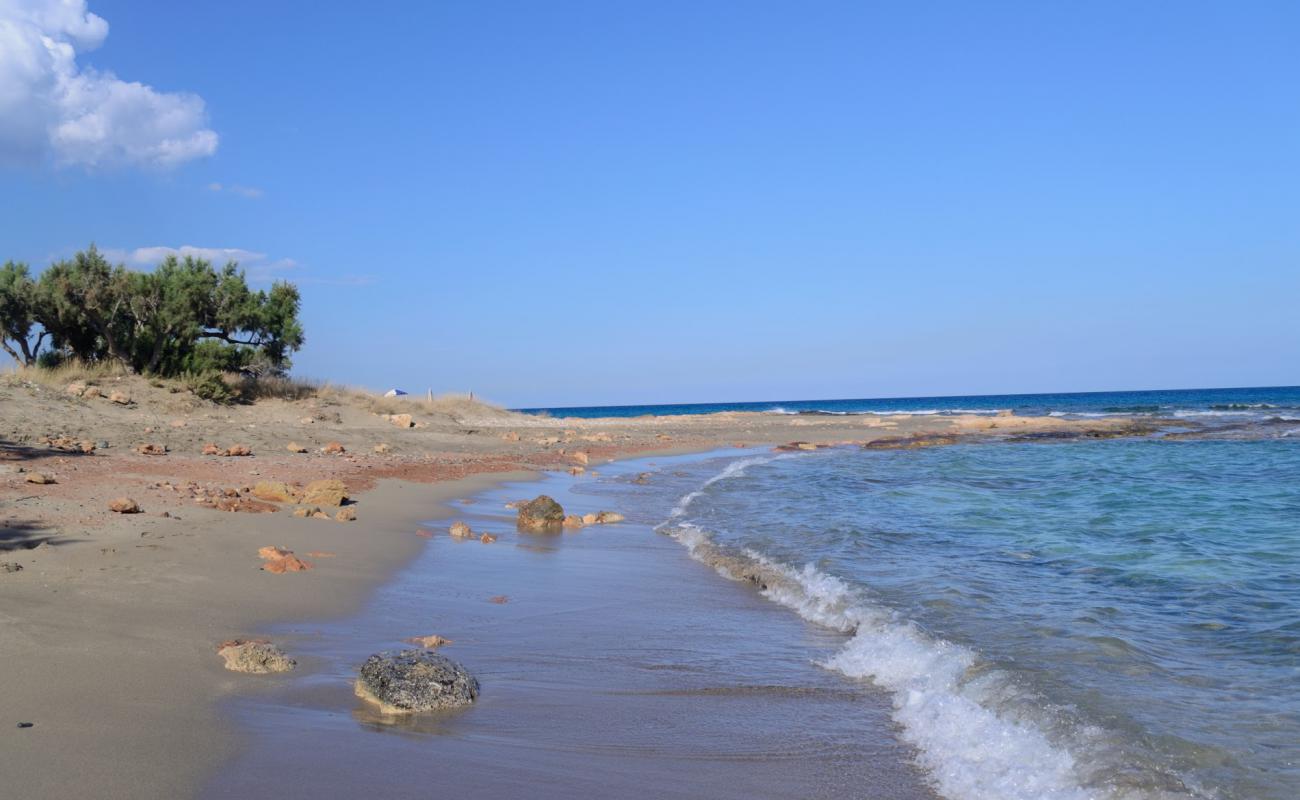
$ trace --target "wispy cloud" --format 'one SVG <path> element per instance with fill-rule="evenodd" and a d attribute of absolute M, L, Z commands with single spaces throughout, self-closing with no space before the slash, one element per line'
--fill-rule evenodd
<path fill-rule="evenodd" d="M 0 0 L 0 163 L 27 165 L 49 163 L 90 168 L 132 166 L 168 169 L 194 159 L 212 155 L 218 147 L 218 135 L 207 127 L 205 102 L 195 94 L 179 92 L 161 92 L 143 83 L 119 79 L 114 73 L 78 65 L 77 54 L 97 48 L 109 34 L 106 20 L 88 11 L 84 0 Z"/>
<path fill-rule="evenodd" d="M 208 183 L 206 188 L 210 191 L 217 193 L 228 193 L 254 199 L 262 197 L 264 193 L 262 189 L 255 187 L 236 184 L 232 184 L 226 185 L 218 182 Z"/>
<path fill-rule="evenodd" d="M 377 283 L 373 275 L 351 275 L 333 276 L 319 275 L 303 268 L 299 262 L 291 258 L 271 258 L 265 253 L 239 248 L 183 245 L 178 247 L 162 246 L 139 247 L 131 250 L 106 248 L 102 251 L 108 260 L 136 267 L 154 266 L 170 255 L 182 258 L 187 256 L 207 260 L 220 267 L 231 261 L 237 262 L 252 283 L 268 283 L 278 280 L 290 280 L 299 285 L 365 286 Z"/>

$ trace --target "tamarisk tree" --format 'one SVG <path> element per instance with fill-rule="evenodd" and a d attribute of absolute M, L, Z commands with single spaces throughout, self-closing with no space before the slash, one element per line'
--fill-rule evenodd
<path fill-rule="evenodd" d="M 212 370 L 233 371 L 282 372 L 288 369 L 290 354 L 301 347 L 305 338 L 297 316 L 301 301 L 296 286 L 278 281 L 268 290 L 252 290 L 235 261 L 216 271 L 204 258 L 167 256 L 153 271 L 136 271 L 112 264 L 93 246 L 68 260 L 56 262 L 33 281 L 25 265 L 8 263 L 0 271 L 0 343 L 14 359 L 28 365 L 74 357 L 88 362 L 115 361 L 135 372 L 166 376 Z"/>

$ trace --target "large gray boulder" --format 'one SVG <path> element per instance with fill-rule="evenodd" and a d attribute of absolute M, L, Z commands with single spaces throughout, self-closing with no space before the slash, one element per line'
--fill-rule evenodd
<path fill-rule="evenodd" d="M 410 713 L 457 707 L 470 704 L 478 697 L 479 683 L 463 666 L 442 655 L 419 649 L 408 649 L 396 653 L 384 652 L 373 655 L 362 665 L 355 689 L 357 695 L 380 706 L 385 713 Z"/>
<path fill-rule="evenodd" d="M 541 495 L 519 507 L 517 515 L 517 527 L 520 531 L 531 532 L 557 531 L 563 526 L 565 516 L 564 511 L 560 504 L 548 496 Z"/>

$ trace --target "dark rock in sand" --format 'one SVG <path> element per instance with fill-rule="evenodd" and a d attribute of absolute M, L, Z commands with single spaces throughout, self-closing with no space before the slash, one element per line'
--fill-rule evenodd
<path fill-rule="evenodd" d="M 361 668 L 354 690 L 358 696 L 377 704 L 385 713 L 409 713 L 459 707 L 472 703 L 479 694 L 479 683 L 464 667 L 442 655 L 418 649 L 409 649 L 397 653 L 383 652 L 370 656 Z"/>
<path fill-rule="evenodd" d="M 565 518 L 565 512 L 558 502 L 546 495 L 542 495 L 518 507 L 517 528 L 522 531 L 554 531 L 562 528 Z"/>

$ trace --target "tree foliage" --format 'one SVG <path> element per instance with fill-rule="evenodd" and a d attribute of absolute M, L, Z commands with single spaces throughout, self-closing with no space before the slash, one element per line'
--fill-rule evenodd
<path fill-rule="evenodd" d="M 278 281 L 268 290 L 252 290 L 235 261 L 216 271 L 206 259 L 167 257 L 152 272 L 135 271 L 111 263 L 93 246 L 68 260 L 56 262 L 33 280 L 24 264 L 7 263 L 0 270 L 0 345 L 16 360 L 28 365 L 73 357 L 89 362 L 115 361 L 135 372 L 169 376 L 217 370 L 283 373 L 289 367 L 289 355 L 301 347 L 305 338 L 297 316 L 301 301 L 296 286 Z"/>

